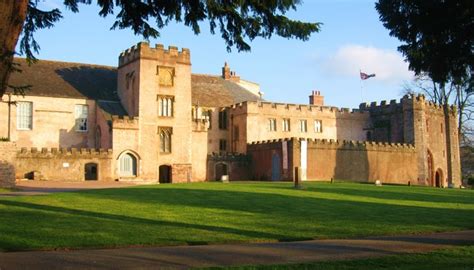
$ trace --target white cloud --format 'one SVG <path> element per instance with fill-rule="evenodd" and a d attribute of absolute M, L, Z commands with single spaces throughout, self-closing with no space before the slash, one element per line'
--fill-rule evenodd
<path fill-rule="evenodd" d="M 402 55 L 395 51 L 382 49 L 368 46 L 354 45 L 347 45 L 339 48 L 334 54 L 329 56 L 323 64 L 322 68 L 331 75 L 340 76 L 358 76 L 359 69 L 363 72 L 372 74 L 375 73 L 376 77 L 370 80 L 377 80 L 389 82 L 393 82 L 413 79 L 413 72 L 408 70 L 408 63 L 404 62 Z"/>

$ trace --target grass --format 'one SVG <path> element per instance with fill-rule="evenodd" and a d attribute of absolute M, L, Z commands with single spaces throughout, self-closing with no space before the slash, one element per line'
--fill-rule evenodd
<path fill-rule="evenodd" d="M 159 245 L 197 244 L 297 240 L 323 238 L 341 238 L 448 231 L 474 229 L 474 190 L 438 189 L 421 187 L 391 186 L 376 187 L 372 185 L 351 183 L 305 183 L 305 190 L 294 190 L 291 183 L 197 183 L 148 186 L 51 194 L 46 196 L 0 197 L 0 249 L 7 251 L 26 250 Z"/>
<path fill-rule="evenodd" d="M 16 191 L 16 189 L 8 188 L 0 188 L 0 193 L 7 193 Z"/>
<path fill-rule="evenodd" d="M 310 263 L 282 265 L 258 266 L 248 266 L 220 268 L 216 267 L 212 268 L 205 268 L 211 270 L 219 270 L 223 269 L 228 270 L 308 270 L 318 269 L 336 270 L 349 270 L 353 269 L 376 270 L 380 269 L 389 270 L 403 269 L 406 270 L 422 270 L 445 269 L 454 270 L 461 269 L 472 270 L 474 267 L 474 246 L 463 247 L 440 250 L 428 253 L 390 256 L 377 258 L 353 260 L 333 261 Z"/>

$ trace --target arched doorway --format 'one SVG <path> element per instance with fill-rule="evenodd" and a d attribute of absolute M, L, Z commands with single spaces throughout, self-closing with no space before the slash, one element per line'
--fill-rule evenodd
<path fill-rule="evenodd" d="M 430 187 L 435 185 L 434 180 L 434 171 L 433 160 L 433 156 L 430 150 L 427 150 L 427 165 L 428 179 Z"/>
<path fill-rule="evenodd" d="M 137 175 L 137 159 L 132 153 L 126 152 L 120 156 L 119 161 L 119 175 L 123 177 L 136 177 Z"/>
<path fill-rule="evenodd" d="M 438 169 L 435 174 L 435 186 L 438 187 L 443 187 L 443 174 L 441 169 Z"/>
<path fill-rule="evenodd" d="M 215 179 L 216 181 L 220 181 L 223 175 L 228 175 L 228 165 L 225 163 L 217 163 L 215 166 Z"/>
<path fill-rule="evenodd" d="M 277 153 L 273 153 L 272 158 L 272 169 L 271 180 L 274 181 L 279 181 L 281 178 L 281 161 L 280 157 Z"/>
<path fill-rule="evenodd" d="M 85 174 L 85 180 L 87 181 L 94 180 L 98 180 L 98 164 L 96 163 L 88 163 L 86 164 L 85 165 L 85 170 L 84 168 Z"/>
<path fill-rule="evenodd" d="M 172 167 L 168 165 L 162 165 L 160 166 L 159 167 L 159 183 L 171 183 L 172 181 Z"/>

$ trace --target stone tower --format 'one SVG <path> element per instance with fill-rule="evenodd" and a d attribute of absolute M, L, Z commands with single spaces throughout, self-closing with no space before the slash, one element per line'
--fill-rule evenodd
<path fill-rule="evenodd" d="M 134 146 L 130 150 L 135 151 L 139 162 L 139 178 L 154 180 L 159 180 L 163 182 L 178 182 L 189 181 L 191 177 L 191 82 L 191 69 L 190 52 L 187 48 L 180 51 L 174 46 L 170 46 L 166 50 L 162 44 L 151 48 L 148 43 L 141 42 L 122 53 L 119 58 L 118 79 L 118 93 L 123 104 L 129 115 L 138 117 L 138 126 L 135 135 L 122 139 L 114 135 L 114 146 L 114 151 L 125 149 L 129 146 Z"/>

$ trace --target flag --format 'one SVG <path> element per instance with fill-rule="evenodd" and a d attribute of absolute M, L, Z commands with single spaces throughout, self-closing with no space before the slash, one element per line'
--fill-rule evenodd
<path fill-rule="evenodd" d="M 361 80 L 366 80 L 372 77 L 374 77 L 377 75 L 373 74 L 368 74 L 361 72 L 360 71 L 360 76 Z"/>

